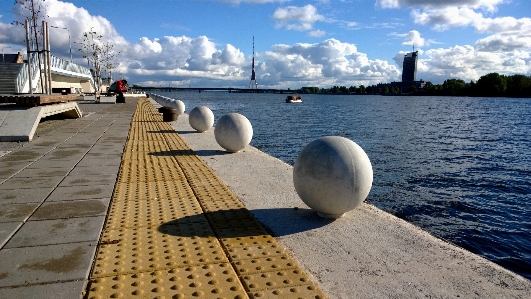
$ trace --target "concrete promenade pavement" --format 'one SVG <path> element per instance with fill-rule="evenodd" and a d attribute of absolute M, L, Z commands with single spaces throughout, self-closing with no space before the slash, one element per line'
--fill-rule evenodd
<path fill-rule="evenodd" d="M 507 270 L 485 259 L 440 239 L 409 223 L 366 203 L 335 221 L 321 218 L 300 200 L 293 186 L 291 166 L 250 146 L 238 153 L 228 154 L 216 142 L 212 128 L 204 133 L 197 133 L 189 126 L 187 115 L 182 115 L 172 124 L 176 130 L 198 155 L 211 167 L 253 214 L 308 273 L 312 273 L 320 288 L 331 298 L 531 298 L 531 281 Z"/>
<path fill-rule="evenodd" d="M 136 100 L 118 105 L 102 105 L 82 118 L 68 121 L 62 126 L 43 124 L 43 127 L 52 126 L 49 131 L 40 129 L 39 137 L 21 147 L 14 144 L 9 153 L 0 158 L 0 298 L 79 298 L 83 294 L 111 197 L 120 165 L 124 144 L 128 135 L 131 119 L 136 107 Z"/>
<path fill-rule="evenodd" d="M 173 125 L 179 134 L 191 147 L 216 173 L 262 224 L 306 271 L 330 298 L 531 298 L 531 282 L 488 261 L 437 238 L 410 224 L 367 204 L 334 221 L 321 219 L 298 199 L 292 184 L 292 167 L 252 147 L 248 147 L 238 154 L 227 154 L 216 144 L 212 129 L 204 133 L 195 133 L 188 124 L 187 115 L 182 115 Z M 0 158 L 0 298 L 79 298 L 83 296 L 116 181 L 136 102 L 128 99 L 126 104 L 103 105 L 106 109 L 98 109 L 82 118 L 42 133 L 34 140 Z"/>

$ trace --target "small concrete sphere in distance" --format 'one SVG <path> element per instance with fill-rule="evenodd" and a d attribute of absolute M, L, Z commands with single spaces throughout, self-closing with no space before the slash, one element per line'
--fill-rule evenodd
<path fill-rule="evenodd" d="M 300 153 L 295 162 L 293 170 L 293 180 L 296 191 L 303 202 L 318 213 L 323 218 L 337 218 L 360 205 L 368 195 L 373 181 L 373 172 L 371 163 L 367 155 L 361 147 L 354 142 L 346 138 L 338 136 L 326 136 L 310 142 Z"/>
<path fill-rule="evenodd" d="M 177 115 L 180 115 L 184 113 L 185 111 L 185 104 L 180 100 L 173 100 L 171 104 L 171 108 L 175 108 L 177 111 L 176 110 Z"/>
<path fill-rule="evenodd" d="M 191 111 L 189 115 L 189 123 L 192 128 L 199 132 L 205 132 L 213 126 L 214 122 L 214 115 L 212 111 L 208 107 L 204 106 L 198 106 Z"/>
<path fill-rule="evenodd" d="M 215 138 L 218 144 L 229 152 L 238 152 L 247 146 L 252 139 L 253 131 L 250 121 L 243 115 L 236 113 L 230 113 L 221 117 L 216 124 L 214 132 Z"/>

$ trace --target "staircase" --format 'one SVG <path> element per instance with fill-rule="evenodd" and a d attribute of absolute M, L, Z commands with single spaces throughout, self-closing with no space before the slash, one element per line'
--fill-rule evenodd
<path fill-rule="evenodd" d="M 16 82 L 17 76 L 20 70 L 25 64 L 19 63 L 21 64 L 15 63 L 0 63 L 0 94 L 16 94 Z"/>

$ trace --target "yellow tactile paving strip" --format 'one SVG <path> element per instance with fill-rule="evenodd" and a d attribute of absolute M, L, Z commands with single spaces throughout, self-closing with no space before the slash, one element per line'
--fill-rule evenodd
<path fill-rule="evenodd" d="M 267 232 L 215 173 L 204 163 L 161 116 L 150 102 L 141 98 L 134 114 L 107 220 L 99 244 L 86 298 L 323 298 L 327 298 L 307 276 L 297 264 Z"/>

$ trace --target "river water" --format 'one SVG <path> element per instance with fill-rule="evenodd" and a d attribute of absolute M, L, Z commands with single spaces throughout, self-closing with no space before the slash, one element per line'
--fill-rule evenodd
<path fill-rule="evenodd" d="M 410 97 L 339 95 L 303 95 L 303 103 L 285 104 L 285 94 L 233 94 L 217 92 L 176 92 L 159 94 L 182 100 L 185 104 L 187 113 L 197 106 L 205 105 L 213 111 L 216 121 L 225 114 L 235 112 L 245 115 L 252 124 L 254 133 L 251 145 L 292 165 L 301 149 L 310 142 L 322 136 L 342 136 L 353 140 L 365 150 L 371 161 L 374 173 L 374 182 L 367 201 L 440 237 L 524 276 L 531 280 L 531 99 L 444 97 Z"/>

